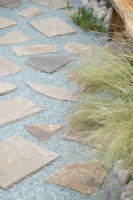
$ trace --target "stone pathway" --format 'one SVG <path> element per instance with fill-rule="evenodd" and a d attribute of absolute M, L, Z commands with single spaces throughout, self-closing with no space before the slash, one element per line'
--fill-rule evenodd
<path fill-rule="evenodd" d="M 71 109 L 80 98 L 75 94 L 76 86 L 67 77 L 68 73 L 76 66 L 77 60 L 74 55 L 82 50 L 89 48 L 91 54 L 93 49 L 88 45 L 103 43 L 104 39 L 102 36 L 98 36 L 92 33 L 85 33 L 73 23 L 67 14 L 67 1 L 65 0 L 10 0 L 0 0 L 0 91 L 0 129 L 0 189 L 0 200 L 66 200 L 70 200 L 105 199 L 105 184 L 97 191 L 106 176 L 106 170 L 96 161 L 100 153 L 92 153 L 94 149 L 89 146 L 80 144 L 76 142 L 71 142 L 72 138 L 66 137 L 67 140 L 64 139 L 67 128 L 67 117 L 70 113 Z M 74 9 L 81 5 L 80 0 L 70 0 Z M 92 194 L 90 197 L 84 194 Z M 72 140 L 82 142 L 77 139 Z"/>

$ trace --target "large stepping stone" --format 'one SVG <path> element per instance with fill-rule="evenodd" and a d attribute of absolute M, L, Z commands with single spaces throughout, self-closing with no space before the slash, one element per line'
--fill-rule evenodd
<path fill-rule="evenodd" d="M 17 86 L 16 88 L 16 85 L 9 83 L 0 82 L 0 96 L 8 94 L 16 90 Z"/>
<path fill-rule="evenodd" d="M 19 15 L 27 18 L 32 18 L 39 15 L 43 14 L 43 11 L 40 10 L 35 7 L 31 7 L 26 9 L 25 9 L 18 13 Z"/>
<path fill-rule="evenodd" d="M 88 45 L 76 42 L 72 41 L 71 41 L 67 43 L 64 48 L 65 48 L 66 51 L 70 53 L 76 54 L 84 52 L 88 51 L 87 52 L 87 54 L 91 54 L 93 51 L 93 47 Z"/>
<path fill-rule="evenodd" d="M 78 99 L 76 95 L 75 97 L 75 92 L 71 90 L 60 88 L 52 86 L 40 84 L 33 82 L 27 82 L 26 84 L 32 89 L 37 92 L 44 95 L 49 97 L 52 98 L 60 100 L 69 101 L 78 101 Z"/>
<path fill-rule="evenodd" d="M 32 26 L 40 32 L 44 34 L 48 37 L 54 37 L 56 36 L 68 34 L 75 33 L 76 31 L 70 26 L 61 19 L 57 17 L 51 17 L 53 18 L 48 18 L 40 20 L 30 22 L 31 27 Z"/>
<path fill-rule="evenodd" d="M 31 40 L 33 39 L 21 31 L 17 29 L 16 29 L 12 31 L 11 31 L 6 34 L 2 36 L 0 36 L 0 44 L 6 45 L 7 44 L 21 43 L 26 42 Z"/>
<path fill-rule="evenodd" d="M 55 172 L 54 174 L 47 178 L 47 182 L 56 184 L 70 188 L 77 191 L 82 192 L 86 194 L 90 194 L 98 189 L 103 181 L 106 175 L 106 171 L 105 170 L 100 164 L 98 161 L 87 161 L 79 163 L 70 165 L 63 167 Z"/>
<path fill-rule="evenodd" d="M 50 7 L 56 9 L 60 9 L 67 8 L 67 1 L 63 0 L 31 0 L 31 1 L 44 6 Z"/>
<path fill-rule="evenodd" d="M 0 29 L 2 29 L 16 24 L 17 23 L 13 21 L 4 17 L 0 16 Z"/>
<path fill-rule="evenodd" d="M 4 189 L 8 189 L 9 188 L 26 177 L 34 173 L 46 165 L 58 158 L 57 154 L 49 150 L 38 145 L 32 143 L 26 139 L 22 138 L 21 136 L 15 135 L 5 140 L 0 142 L 0 187 Z"/>
<path fill-rule="evenodd" d="M 19 67 L 14 64 L 13 64 L 9 61 L 3 58 L 0 58 L 0 77 L 1 77 L 13 74 L 20 72 L 21 70 Z"/>
<path fill-rule="evenodd" d="M 45 141 L 49 139 L 52 135 L 55 135 L 53 134 L 62 128 L 60 125 L 52 124 L 47 125 L 49 124 L 34 123 L 36 124 L 30 124 L 26 126 L 26 130 L 30 133 L 35 137 L 40 140 L 45 140 Z"/>
<path fill-rule="evenodd" d="M 47 57 L 33 57 L 29 58 L 26 62 L 27 65 L 39 70 L 49 73 L 55 72 L 56 71 L 71 61 L 71 59 L 69 57 L 65 56 L 49 56 Z"/>
<path fill-rule="evenodd" d="M 18 7 L 21 3 L 21 0 L 0 0 L 0 6 L 13 9 L 14 8 Z"/>
<path fill-rule="evenodd" d="M 13 47 L 12 49 L 16 54 L 18 56 L 24 56 L 28 55 L 43 54 L 57 52 L 57 51 L 52 45 L 48 44 L 42 44 L 40 45 L 27 46 Z"/>
<path fill-rule="evenodd" d="M 31 115 L 42 111 L 42 109 L 35 104 L 33 103 L 29 100 L 24 98 L 25 97 L 17 96 L 19 97 L 15 97 L 15 98 L 3 101 L 0 102 L 0 126 L 15 122 L 16 121 L 20 119 L 24 118 Z"/>

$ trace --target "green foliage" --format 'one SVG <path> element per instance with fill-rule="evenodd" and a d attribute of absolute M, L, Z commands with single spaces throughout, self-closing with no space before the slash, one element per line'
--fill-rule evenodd
<path fill-rule="evenodd" d="M 74 23 L 81 27 L 84 31 L 93 30 L 91 31 L 104 32 L 108 31 L 103 27 L 103 20 L 97 20 L 94 16 L 91 10 L 88 10 L 83 7 L 79 8 L 77 12 L 71 16 L 72 19 Z"/>
<path fill-rule="evenodd" d="M 111 7 L 112 5 L 110 0 L 106 0 L 106 3 L 107 7 Z"/>
<path fill-rule="evenodd" d="M 129 47 L 132 42 L 125 41 L 119 38 L 116 45 L 115 45 L 114 49 L 95 47 L 91 56 L 86 52 L 84 57 L 78 70 L 73 73 L 72 78 L 81 86 L 82 96 L 83 97 L 82 101 L 75 110 L 72 115 L 70 121 L 70 131 L 74 131 L 78 132 L 77 125 L 83 129 L 82 134 L 86 134 L 86 135 L 92 143 L 96 143 L 102 145 L 103 150 L 106 162 L 113 162 L 119 159 L 124 158 L 128 167 L 133 165 L 133 121 L 132 123 L 133 115 L 133 68 L 131 62 L 133 59 L 133 55 L 132 51 Z M 90 124 L 97 124 L 101 126 L 94 127 L 90 132 L 89 128 Z"/>

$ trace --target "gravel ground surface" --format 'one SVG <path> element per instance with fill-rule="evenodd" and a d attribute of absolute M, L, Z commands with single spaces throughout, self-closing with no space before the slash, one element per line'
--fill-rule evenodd
<path fill-rule="evenodd" d="M 68 71 L 75 67 L 76 61 L 72 62 L 56 72 L 50 75 L 33 69 L 25 65 L 25 61 L 29 56 L 18 57 L 11 51 L 11 47 L 33 44 L 38 44 L 47 43 L 52 45 L 57 48 L 58 52 L 50 55 L 65 55 L 69 54 L 64 49 L 64 45 L 69 41 L 76 41 L 91 45 L 102 45 L 106 37 L 89 32 L 85 33 L 80 28 L 73 24 L 70 18 L 66 14 L 66 10 L 56 10 L 44 7 L 26 0 L 23 0 L 21 5 L 17 8 L 12 10 L 0 7 L 0 15 L 11 19 L 17 22 L 17 25 L 1 30 L 0 34 L 2 35 L 7 32 L 13 30 L 17 27 L 33 38 L 33 40 L 25 43 L 0 46 L 0 56 L 8 59 L 22 68 L 21 72 L 17 74 L 4 77 L 0 80 L 17 85 L 17 90 L 11 94 L 0 97 L 2 101 L 20 95 L 32 100 L 35 103 L 45 110 L 39 114 L 36 114 L 12 124 L 1 128 L 0 133 L 0 140 L 3 140 L 13 135 L 20 135 L 34 143 L 36 143 L 53 151 L 60 155 L 59 159 L 58 159 L 51 164 L 47 166 L 15 185 L 10 189 L 4 191 L 0 188 L 0 200 L 92 200 L 96 199 L 105 200 L 105 193 L 107 186 L 107 182 L 94 194 L 91 196 L 87 196 L 81 193 L 56 185 L 51 185 L 44 182 L 46 178 L 63 165 L 86 160 L 96 159 L 101 155 L 95 154 L 92 148 L 62 139 L 62 136 L 65 132 L 66 127 L 67 129 L 66 119 L 75 103 L 70 102 L 60 101 L 45 97 L 34 92 L 26 86 L 25 82 L 30 81 L 66 88 L 73 89 L 77 87 L 67 78 Z M 27 22 L 37 19 L 41 19 L 45 17 L 51 17 L 53 16 L 59 16 L 72 26 L 77 32 L 76 34 L 54 37 L 56 38 L 47 38 L 30 26 Z M 49 123 L 59 123 L 65 127 L 46 142 L 40 142 L 32 136 L 25 130 L 24 126 L 32 122 Z M 18 15 L 16 13 L 30 6 L 34 6 L 44 11 L 44 14 L 29 20 Z M 70 1 L 75 8 L 81 6 L 80 0 L 72 0 Z"/>

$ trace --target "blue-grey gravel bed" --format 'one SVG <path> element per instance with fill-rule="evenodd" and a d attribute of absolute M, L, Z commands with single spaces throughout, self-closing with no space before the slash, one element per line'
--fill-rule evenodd
<path fill-rule="evenodd" d="M 19 135 L 31 141 L 56 152 L 60 156 L 57 160 L 15 185 L 12 188 L 5 191 L 0 188 L 0 200 L 99 200 L 105 200 L 105 195 L 108 181 L 95 193 L 91 196 L 87 196 L 81 193 L 62 187 L 45 183 L 46 178 L 63 165 L 86 160 L 97 159 L 100 157 L 100 152 L 94 155 L 93 150 L 91 147 L 61 139 L 67 127 L 66 119 L 74 105 L 72 102 L 61 101 L 48 98 L 34 92 L 26 86 L 25 81 L 34 81 L 40 83 L 48 84 L 65 88 L 76 89 L 75 84 L 68 79 L 67 74 L 76 65 L 76 61 L 72 62 L 56 72 L 52 74 L 46 74 L 26 66 L 25 61 L 29 56 L 18 57 L 11 51 L 11 47 L 33 44 L 41 44 L 45 43 L 52 44 L 59 52 L 49 55 L 69 55 L 64 49 L 64 45 L 69 41 L 76 41 L 91 45 L 102 45 L 107 37 L 90 32 L 85 33 L 80 28 L 73 24 L 69 16 L 66 15 L 67 9 L 59 10 L 50 9 L 31 2 L 27 0 L 23 0 L 21 5 L 15 9 L 9 9 L 0 7 L 0 15 L 11 19 L 17 22 L 17 25 L 1 30 L 0 35 L 7 33 L 9 31 L 13 30 L 17 27 L 33 38 L 33 40 L 25 43 L 0 46 L 0 56 L 8 59 L 21 67 L 22 71 L 20 73 L 4 77 L 0 79 L 2 81 L 8 82 L 17 85 L 17 90 L 8 95 L 0 97 L 0 100 L 5 100 L 20 95 L 32 100 L 36 104 L 43 108 L 43 112 L 33 115 L 10 125 L 7 125 L 1 128 L 0 133 L 0 139 L 1 141 L 13 135 Z M 54 16 L 59 16 L 72 26 L 77 32 L 76 34 L 55 37 L 53 38 L 48 38 L 44 36 L 29 25 L 28 22 L 36 19 L 41 19 L 45 17 L 51 17 Z M 47 141 L 43 142 L 36 139 L 25 130 L 24 126 L 32 122 L 51 123 L 58 123 L 64 126 L 64 128 Z M 29 20 L 18 15 L 16 13 L 31 6 L 34 6 L 44 11 L 44 14 Z M 82 5 L 80 0 L 71 0 L 72 5 L 76 8 Z"/>

